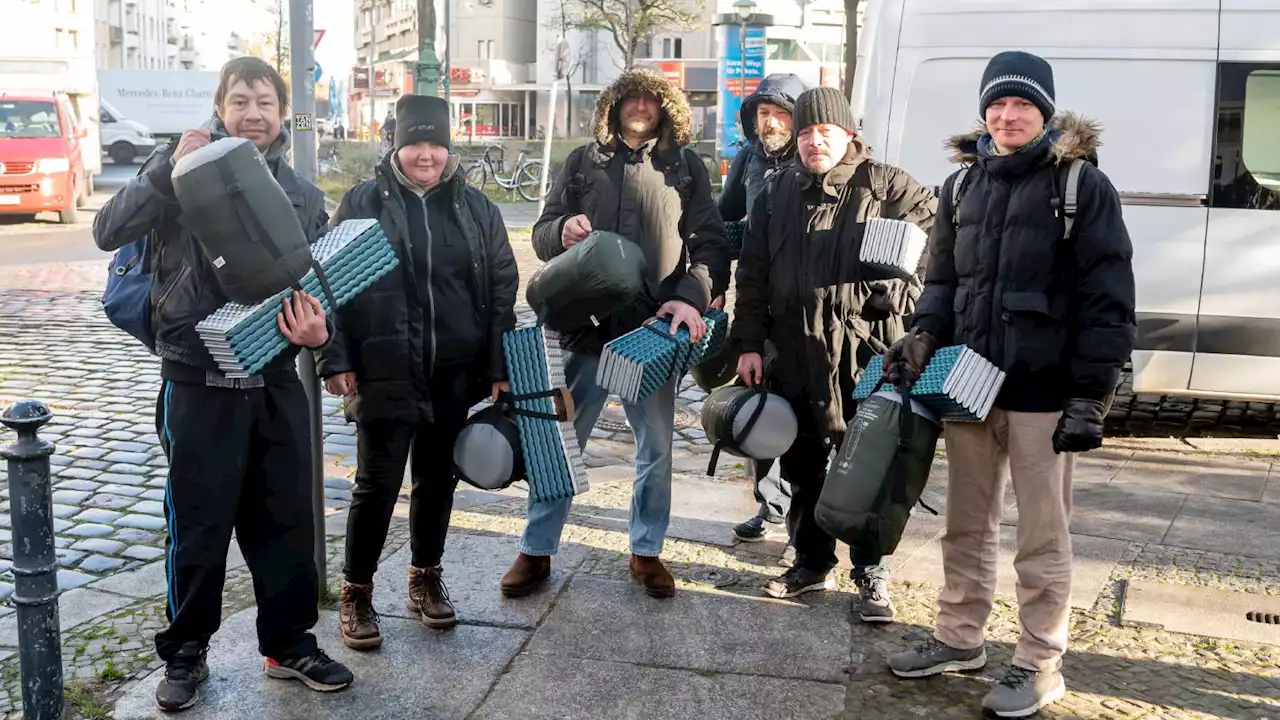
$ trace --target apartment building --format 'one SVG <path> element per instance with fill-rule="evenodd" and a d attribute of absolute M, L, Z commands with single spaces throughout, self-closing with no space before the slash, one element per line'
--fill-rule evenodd
<path fill-rule="evenodd" d="M 179 67 L 179 51 L 182 41 L 178 26 L 178 12 L 170 7 L 176 0 L 94 0 L 94 13 L 96 32 L 95 50 L 99 68 L 146 70 L 175 69 Z M 86 0 L 58 0 L 62 2 L 82 2 Z"/>

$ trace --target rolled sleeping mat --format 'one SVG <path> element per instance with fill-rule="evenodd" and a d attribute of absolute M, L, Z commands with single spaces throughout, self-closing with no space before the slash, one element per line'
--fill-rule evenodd
<path fill-rule="evenodd" d="M 191 230 L 212 266 L 216 280 L 228 299 L 238 304 L 255 305 L 292 286 L 304 277 L 312 262 L 307 236 L 300 224 L 291 200 L 277 182 L 265 159 L 250 140 L 243 138 L 224 138 L 191 152 L 177 161 L 172 174 L 173 188 L 181 209 L 181 223 Z"/>
<path fill-rule="evenodd" d="M 585 239 L 541 266 L 530 279 L 526 297 L 540 324 L 560 333 L 573 332 L 599 323 L 617 309 L 630 303 L 638 297 L 644 288 L 647 265 L 640 247 L 623 236 L 610 232 L 594 231 Z"/>
<path fill-rule="evenodd" d="M 794 411 L 784 398 L 764 391 L 760 386 L 753 388 L 736 385 L 717 389 L 704 400 L 701 418 L 704 431 L 713 447 L 707 475 L 713 475 L 721 449 L 735 456 L 759 460 L 769 460 L 781 457 L 794 443 L 798 433 L 798 422 Z"/>
<path fill-rule="evenodd" d="M 455 471 L 462 480 L 482 490 L 501 490 L 526 477 L 526 473 L 518 426 L 505 405 L 497 404 L 483 409 L 472 415 L 456 440 L 453 452 L 453 460 Z"/>
<path fill-rule="evenodd" d="M 725 234 L 731 261 L 740 259 L 742 247 L 744 241 L 747 224 L 747 220 L 741 220 L 737 221 L 728 221 L 724 222 Z"/>

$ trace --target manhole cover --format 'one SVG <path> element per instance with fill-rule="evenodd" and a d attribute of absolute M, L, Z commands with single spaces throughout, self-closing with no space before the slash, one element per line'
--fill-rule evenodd
<path fill-rule="evenodd" d="M 677 427 L 690 428 L 701 428 L 701 419 L 700 415 L 689 410 L 677 409 L 675 413 L 675 424 Z"/>
<path fill-rule="evenodd" d="M 617 422 L 601 418 L 596 422 L 595 426 L 600 429 L 612 433 L 631 433 L 631 428 L 627 423 L 621 422 Z"/>
<path fill-rule="evenodd" d="M 687 574 L 686 578 L 691 582 L 718 588 L 726 587 L 737 583 L 738 579 L 737 575 L 721 568 L 704 568 Z"/>

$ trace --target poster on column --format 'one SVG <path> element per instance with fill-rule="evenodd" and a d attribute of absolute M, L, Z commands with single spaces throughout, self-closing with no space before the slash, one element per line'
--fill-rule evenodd
<path fill-rule="evenodd" d="M 744 139 L 739 118 L 742 101 L 756 90 L 764 76 L 766 43 L 766 28 L 762 26 L 746 26 L 744 38 L 741 25 L 721 25 L 723 52 L 719 67 L 719 92 L 718 115 L 720 124 L 717 144 L 722 158 L 731 159 L 735 157 Z"/>

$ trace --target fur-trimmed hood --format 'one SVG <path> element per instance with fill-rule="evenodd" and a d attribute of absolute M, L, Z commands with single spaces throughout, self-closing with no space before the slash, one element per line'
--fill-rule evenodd
<path fill-rule="evenodd" d="M 593 130 L 596 141 L 603 146 L 611 145 L 618 133 L 618 111 L 622 100 L 632 93 L 645 93 L 654 95 L 661 100 L 662 117 L 658 124 L 659 148 L 686 147 L 693 143 L 692 113 L 687 98 L 681 90 L 671 85 L 664 75 L 654 70 L 646 68 L 634 68 L 623 73 L 598 96 L 593 121 Z"/>
<path fill-rule="evenodd" d="M 1053 142 L 1049 151 L 1058 163 L 1068 162 L 1082 157 L 1097 165 L 1097 150 L 1102 144 L 1100 139 L 1102 127 L 1099 122 L 1068 111 L 1057 113 L 1049 123 Z M 985 124 L 981 122 L 969 133 L 950 136 L 945 145 L 950 152 L 952 162 L 964 164 L 977 162 L 978 158 L 978 142 L 987 132 Z"/>

